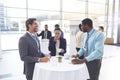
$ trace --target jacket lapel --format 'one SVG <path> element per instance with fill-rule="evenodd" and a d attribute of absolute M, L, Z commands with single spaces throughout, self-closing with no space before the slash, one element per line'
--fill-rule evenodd
<path fill-rule="evenodd" d="M 31 44 L 35 46 L 37 50 L 37 45 L 34 39 L 27 33 L 26 32 L 26 36 L 27 36 L 30 41 L 31 39 Z"/>

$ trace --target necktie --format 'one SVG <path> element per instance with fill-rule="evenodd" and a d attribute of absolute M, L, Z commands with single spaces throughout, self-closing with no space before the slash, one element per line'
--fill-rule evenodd
<path fill-rule="evenodd" d="M 89 34 L 87 32 L 87 37 L 85 42 L 85 46 L 86 50 L 84 54 L 84 57 L 87 57 L 88 55 L 88 46 Z"/>
<path fill-rule="evenodd" d="M 47 39 L 47 31 L 44 31 L 44 38 Z"/>
<path fill-rule="evenodd" d="M 38 53 L 39 51 L 39 43 L 36 35 L 34 35 L 32 36 L 36 43 L 38 48 Z"/>

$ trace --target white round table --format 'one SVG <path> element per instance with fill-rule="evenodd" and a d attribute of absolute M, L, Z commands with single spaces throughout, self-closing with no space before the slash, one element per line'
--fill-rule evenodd
<path fill-rule="evenodd" d="M 84 80 L 89 79 L 89 74 L 87 69 L 86 64 L 78 64 L 80 65 L 76 64 L 78 65 L 71 64 L 69 60 L 67 60 L 63 59 L 62 62 L 62 63 L 57 62 L 57 58 L 56 57 L 52 57 L 50 62 L 44 63 L 40 62 L 42 63 L 36 63 L 33 76 L 33 80 Z"/>

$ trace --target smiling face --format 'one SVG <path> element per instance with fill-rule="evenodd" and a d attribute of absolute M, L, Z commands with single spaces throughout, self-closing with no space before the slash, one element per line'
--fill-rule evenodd
<path fill-rule="evenodd" d="M 86 25 L 84 25 L 82 24 L 81 28 L 83 32 L 88 32 L 88 28 L 90 28 Z"/>
<path fill-rule="evenodd" d="M 35 19 L 33 22 L 33 23 L 28 25 L 29 27 L 29 31 L 32 32 L 37 32 L 38 30 L 38 23 Z"/>
<path fill-rule="evenodd" d="M 83 20 L 82 23 L 82 31 L 85 32 L 89 32 L 93 27 L 93 23 L 91 19 L 87 18 Z"/>

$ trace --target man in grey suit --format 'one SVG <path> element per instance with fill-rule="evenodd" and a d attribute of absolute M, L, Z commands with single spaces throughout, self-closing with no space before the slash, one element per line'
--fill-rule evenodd
<path fill-rule="evenodd" d="M 36 62 L 47 62 L 49 59 L 49 57 L 44 55 L 41 51 L 40 48 L 40 44 L 38 39 L 37 36 L 36 32 L 38 31 L 38 26 L 36 18 L 29 18 L 26 22 L 26 24 L 27 32 L 20 38 L 19 43 L 19 50 L 20 56 L 22 61 L 24 61 L 24 73 L 26 76 L 27 80 L 32 80 L 34 68 Z"/>

